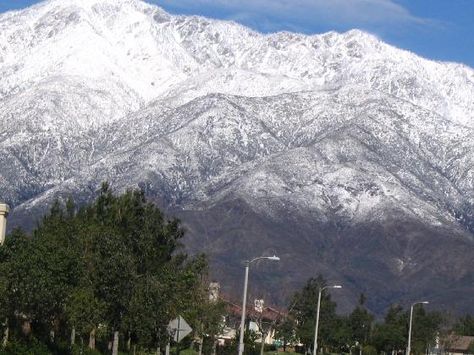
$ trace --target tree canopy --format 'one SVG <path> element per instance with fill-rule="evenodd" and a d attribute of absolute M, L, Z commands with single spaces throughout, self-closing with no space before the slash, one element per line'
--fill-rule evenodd
<path fill-rule="evenodd" d="M 145 348 L 156 348 L 168 342 L 167 323 L 179 313 L 196 324 L 199 320 L 197 310 L 207 306 L 208 302 L 202 285 L 207 271 L 207 259 L 202 255 L 191 257 L 182 252 L 181 241 L 184 233 L 179 220 L 166 218 L 155 205 L 147 201 L 142 190 L 129 190 L 119 195 L 113 194 L 108 184 L 104 182 L 96 201 L 78 209 L 70 199 L 65 203 L 55 202 L 30 236 L 18 229 L 9 235 L 4 246 L 0 247 L 0 316 L 7 321 L 3 327 L 9 330 L 9 342 L 17 341 L 30 342 L 34 339 L 41 341 L 53 349 L 68 338 L 74 344 L 76 336 L 91 347 L 95 347 L 95 338 L 104 337 L 104 343 L 108 342 L 114 332 L 119 332 L 123 340 Z"/>

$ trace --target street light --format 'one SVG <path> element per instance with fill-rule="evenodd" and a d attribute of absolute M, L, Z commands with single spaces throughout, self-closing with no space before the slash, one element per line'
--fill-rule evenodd
<path fill-rule="evenodd" d="M 406 355 L 410 355 L 411 349 L 411 338 L 412 328 L 413 312 L 414 306 L 418 304 L 429 304 L 429 302 L 427 301 L 419 301 L 421 302 L 416 302 L 411 305 L 410 312 L 409 329 L 408 338 L 408 342 Z"/>
<path fill-rule="evenodd" d="M 319 317 L 322 292 L 322 291 L 329 288 L 339 289 L 343 287 L 340 285 L 333 285 L 331 286 L 325 286 L 319 289 L 318 302 L 317 307 L 316 320 L 315 331 L 313 349 L 313 355 L 316 355 L 317 348 L 318 344 L 317 345 L 318 337 Z"/>
<path fill-rule="evenodd" d="M 278 261 L 281 259 L 274 255 L 275 256 L 264 257 L 266 256 L 257 257 L 249 261 L 249 260 L 244 261 L 245 267 L 245 272 L 244 287 L 242 307 L 242 312 L 240 328 L 239 346 L 238 353 L 239 355 L 243 355 L 244 347 L 244 336 L 245 320 L 246 308 L 247 294 L 248 278 L 249 268 L 250 264 L 258 260 L 266 259 L 272 261 Z"/>

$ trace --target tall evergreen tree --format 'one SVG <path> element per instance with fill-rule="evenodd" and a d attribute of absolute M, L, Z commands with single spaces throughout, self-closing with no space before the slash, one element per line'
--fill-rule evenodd
<path fill-rule="evenodd" d="M 374 344 L 379 351 L 389 352 L 396 351 L 402 351 L 406 348 L 408 327 L 407 328 L 408 321 L 407 314 L 404 312 L 402 307 L 398 305 L 392 305 L 385 316 L 384 323 L 376 325 L 374 330 L 373 341 Z"/>
<path fill-rule="evenodd" d="M 374 318 L 368 311 L 365 307 L 365 295 L 362 293 L 359 299 L 359 303 L 349 316 L 348 320 L 353 340 L 355 342 L 362 345 L 367 344 L 371 333 L 372 325 Z"/>
<path fill-rule="evenodd" d="M 318 298 L 320 288 L 326 286 L 326 281 L 320 274 L 318 277 L 309 279 L 301 291 L 296 292 L 293 296 L 292 301 L 293 307 L 291 311 L 291 316 L 295 319 L 296 325 L 296 336 L 304 345 L 309 350 L 314 341 L 314 331 L 315 327 Z M 331 297 L 327 290 L 323 290 L 321 301 L 319 325 L 319 331 L 318 342 L 320 347 L 330 344 L 335 339 L 331 338 L 337 322 L 337 317 L 335 311 L 336 307 L 336 303 L 331 300 Z"/>

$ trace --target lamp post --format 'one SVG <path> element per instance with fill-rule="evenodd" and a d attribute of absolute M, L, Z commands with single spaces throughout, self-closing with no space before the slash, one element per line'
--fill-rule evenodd
<path fill-rule="evenodd" d="M 248 278 L 249 268 L 250 264 L 258 260 L 266 259 L 273 261 L 278 261 L 281 259 L 276 256 L 272 256 L 268 257 L 260 256 L 262 257 L 257 257 L 253 259 L 244 261 L 245 267 L 245 271 L 244 288 L 242 306 L 242 312 L 240 328 L 238 355 L 242 355 L 244 350 L 244 338 L 245 322 L 246 308 L 247 294 Z"/>
<path fill-rule="evenodd" d="M 406 355 L 410 355 L 411 349 L 411 336 L 412 330 L 413 312 L 414 306 L 418 304 L 429 304 L 429 302 L 427 301 L 419 301 L 421 302 L 416 302 L 411 305 L 410 312 L 409 326 L 408 341 Z"/>
<path fill-rule="evenodd" d="M 338 289 L 342 288 L 342 286 L 340 285 L 334 285 L 330 286 L 325 286 L 319 289 L 318 300 L 316 318 L 315 333 L 314 338 L 313 351 L 313 355 L 316 355 L 316 353 L 318 345 L 317 343 L 318 339 L 319 317 L 320 312 L 320 308 L 322 293 L 325 289 L 331 288 Z"/>

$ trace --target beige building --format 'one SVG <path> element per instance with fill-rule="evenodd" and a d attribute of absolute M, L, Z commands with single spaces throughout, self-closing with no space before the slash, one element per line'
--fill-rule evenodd
<path fill-rule="evenodd" d="M 3 203 L 0 203 L 0 245 L 4 245 L 3 244 L 5 240 L 6 228 L 7 217 L 10 210 L 8 205 Z"/>

